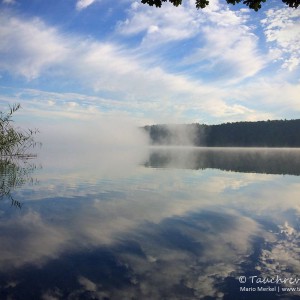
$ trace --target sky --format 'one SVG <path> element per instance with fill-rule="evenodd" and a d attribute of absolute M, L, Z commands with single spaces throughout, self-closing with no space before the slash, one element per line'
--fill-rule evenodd
<path fill-rule="evenodd" d="M 257 13 L 242 5 L 227 5 L 224 0 L 211 0 L 208 8 L 197 10 L 193 1 L 185 0 L 183 6 L 177 8 L 166 2 L 161 8 L 152 7 L 133 0 L 110 1 L 106 0 L 0 0 L 0 111 L 5 110 L 9 104 L 21 103 L 20 119 L 35 124 L 54 124 L 81 123 L 87 120 L 109 120 L 129 119 L 140 125 L 163 123 L 195 123 L 218 124 L 223 122 L 250 121 L 273 119 L 298 119 L 300 114 L 300 11 L 288 7 L 278 0 L 268 0 Z"/>

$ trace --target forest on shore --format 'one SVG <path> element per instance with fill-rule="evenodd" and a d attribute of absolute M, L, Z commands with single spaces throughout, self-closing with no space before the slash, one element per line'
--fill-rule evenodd
<path fill-rule="evenodd" d="M 300 119 L 292 120 L 274 120 L 250 122 L 250 121 L 241 122 L 225 123 L 217 125 L 208 125 L 196 123 L 192 124 L 187 124 L 169 125 L 165 124 L 145 126 L 143 128 L 149 135 L 150 141 L 152 145 L 187 145 L 207 147 L 300 147 Z"/>

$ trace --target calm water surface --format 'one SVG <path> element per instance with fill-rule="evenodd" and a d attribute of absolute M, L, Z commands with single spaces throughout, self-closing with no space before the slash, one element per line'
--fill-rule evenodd
<path fill-rule="evenodd" d="M 43 154 L 35 160 L 26 161 L 0 162 L 0 299 L 171 299 L 300 299 L 300 149 L 278 149 L 195 149 L 173 148 L 165 149 L 143 149 L 142 154 L 130 149 L 100 151 L 97 155 L 64 153 L 64 155 Z"/>

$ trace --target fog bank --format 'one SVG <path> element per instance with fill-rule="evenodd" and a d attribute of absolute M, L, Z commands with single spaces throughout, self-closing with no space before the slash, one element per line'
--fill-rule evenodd
<path fill-rule="evenodd" d="M 135 123 L 128 119 L 120 119 L 109 117 L 102 117 L 101 120 L 69 121 L 63 123 L 47 125 L 41 125 L 38 140 L 43 143 L 38 156 L 43 166 L 54 167 L 58 165 L 74 169 L 79 166 L 85 166 L 99 171 L 123 173 L 128 168 L 134 166 L 143 162 L 147 154 L 148 137 Z"/>

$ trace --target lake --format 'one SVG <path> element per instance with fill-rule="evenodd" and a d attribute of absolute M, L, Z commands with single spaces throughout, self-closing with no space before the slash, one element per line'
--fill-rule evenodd
<path fill-rule="evenodd" d="M 110 148 L 94 153 L 65 151 L 59 154 L 45 151 L 35 159 L 20 161 L 1 162 L 0 238 L 0 299 L 171 299 L 300 299 L 300 149 L 265 149 L 153 148 L 115 150 Z"/>

